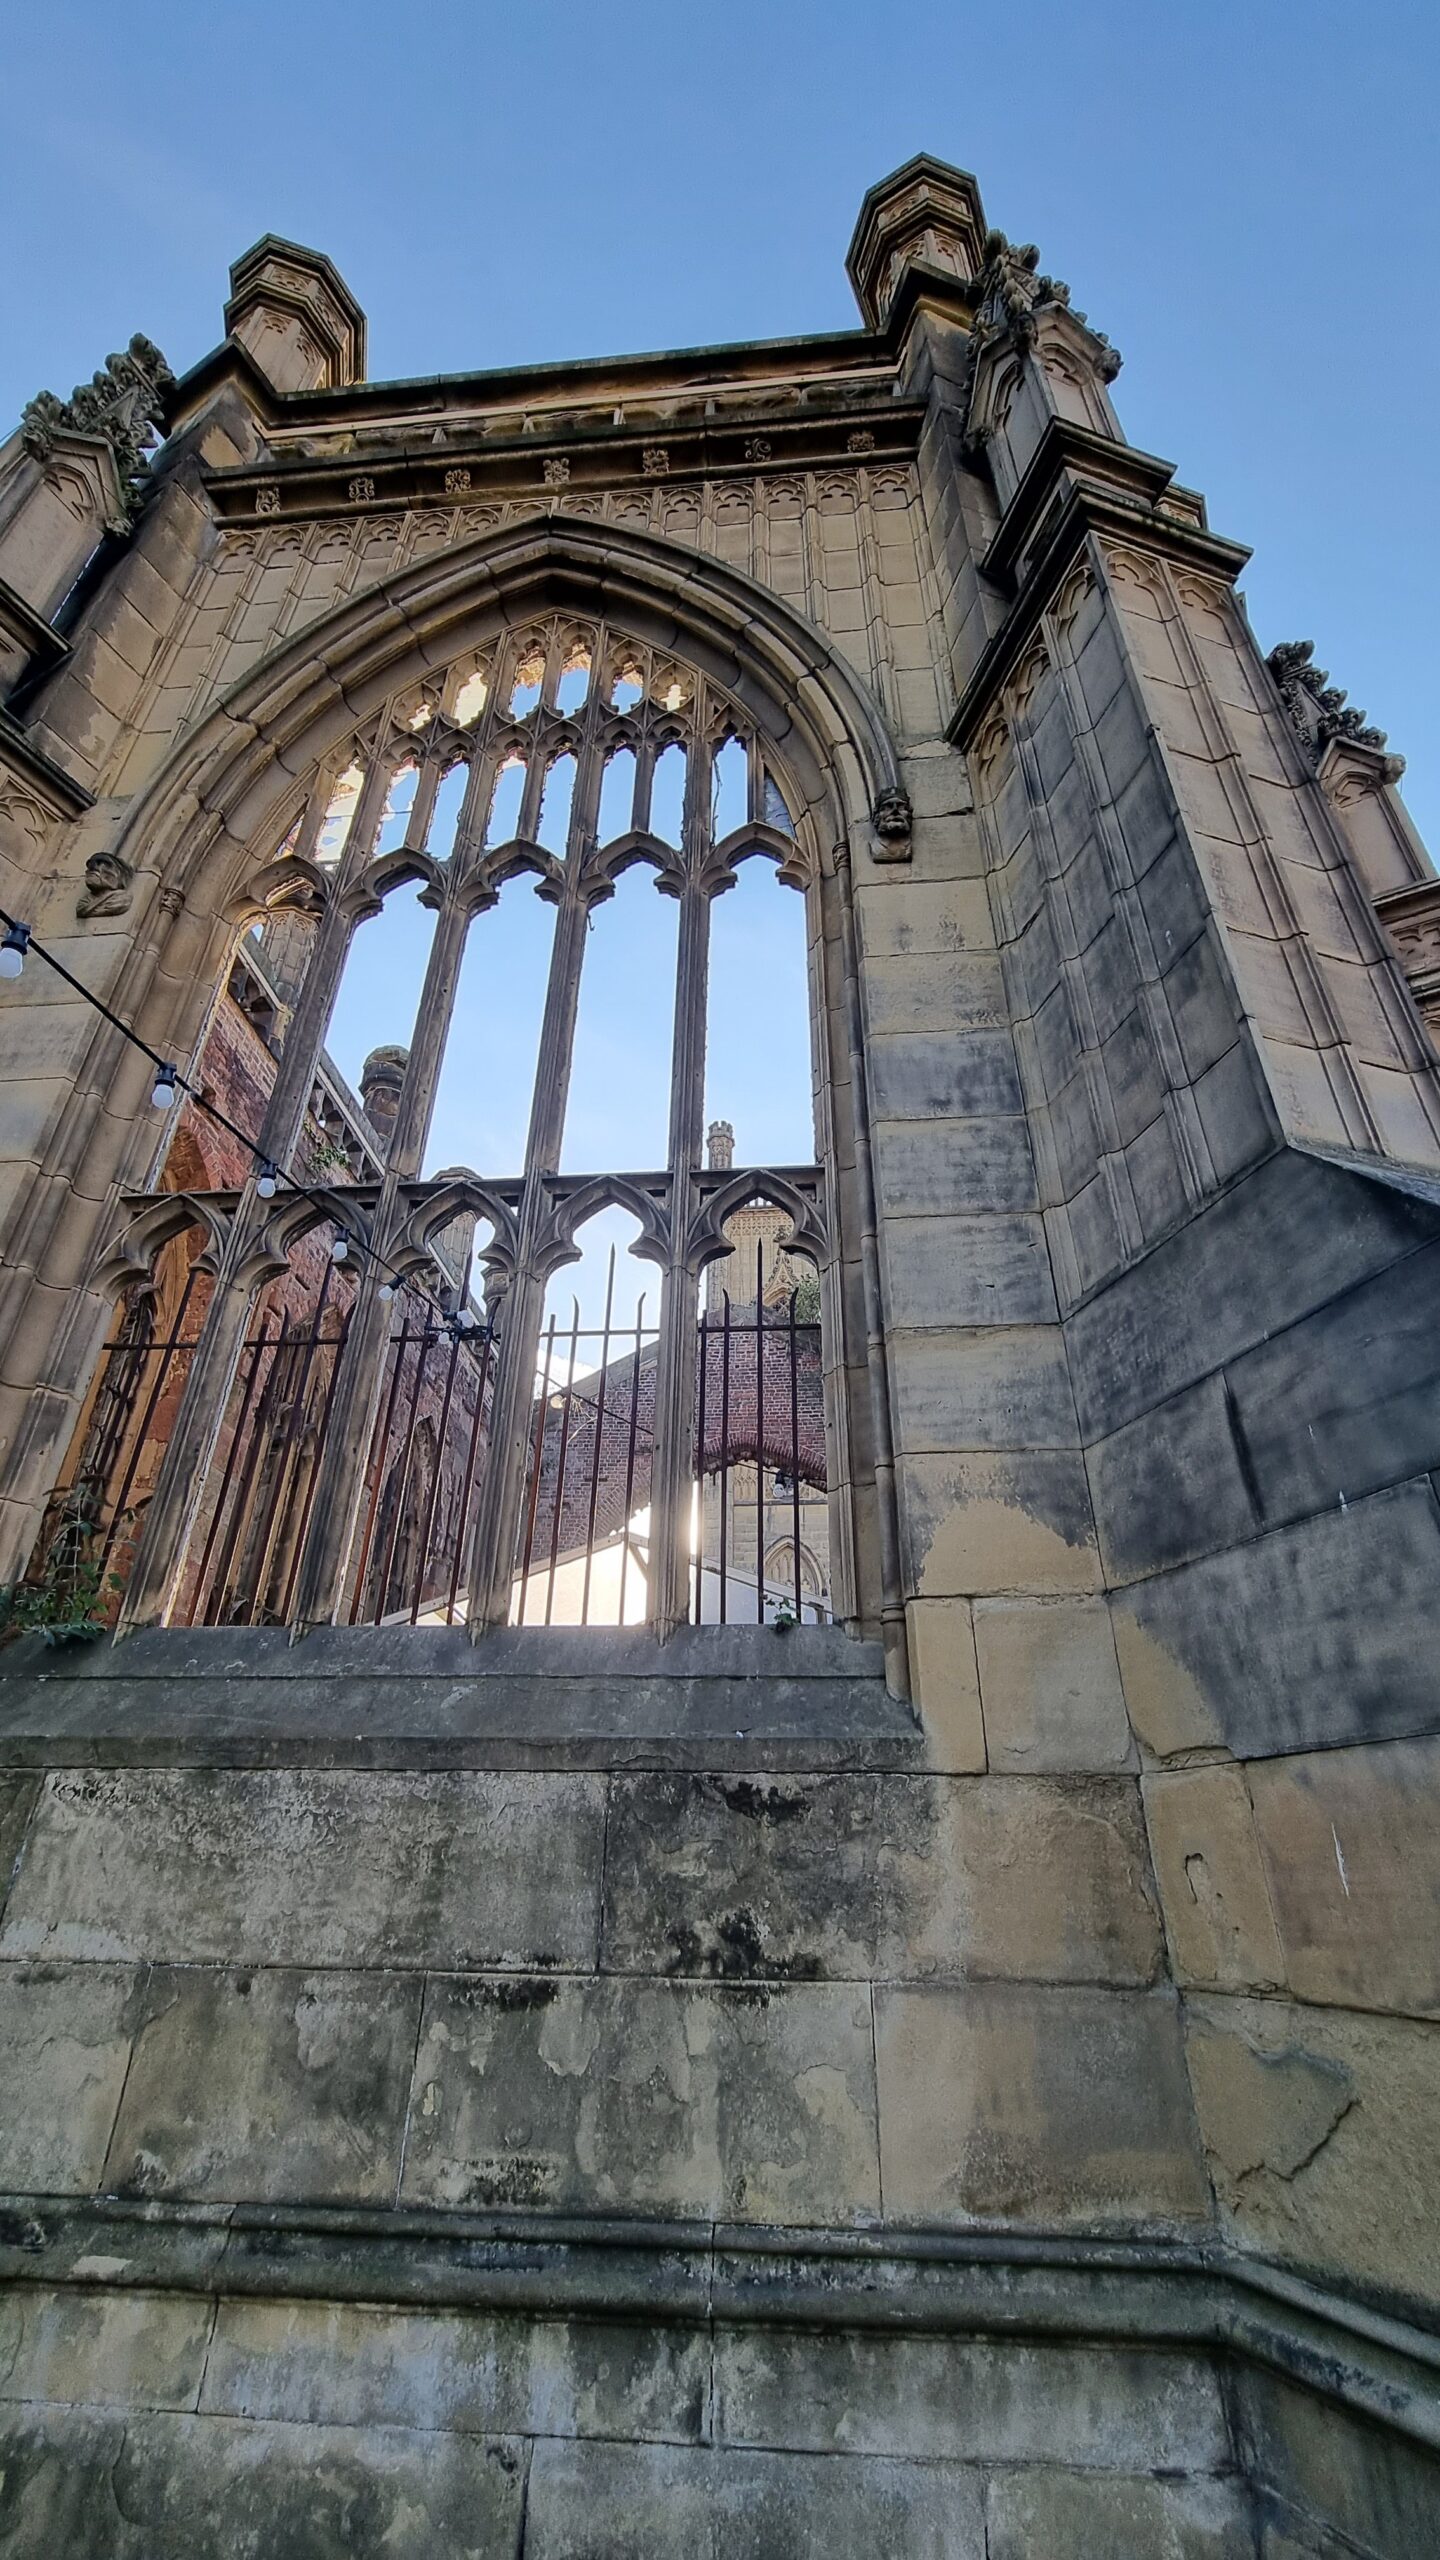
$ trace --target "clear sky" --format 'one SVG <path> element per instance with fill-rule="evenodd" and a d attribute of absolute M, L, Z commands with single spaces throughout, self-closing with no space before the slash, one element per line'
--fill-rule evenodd
<path fill-rule="evenodd" d="M 865 186 L 922 147 L 977 172 L 991 219 L 1040 252 L 1127 359 L 1115 395 L 1128 434 L 1205 492 L 1215 528 L 1256 547 L 1243 583 L 1261 645 L 1299 636 L 1408 759 L 1407 797 L 1423 832 L 1440 847 L 1440 753 L 1433 707 L 1440 520 L 1431 492 L 1440 351 L 1435 309 L 1440 268 L 1440 11 L 1431 0 L 1032 0 L 1023 8 L 928 0 L 886 10 L 848 0 L 729 0 L 719 9 L 436 0 L 423 9 L 363 0 L 254 0 L 148 14 L 99 0 L 7 12 L 0 105 L 7 249 L 0 281 L 0 419 L 43 385 L 64 393 L 139 327 L 183 370 L 219 337 L 228 263 L 267 229 L 327 250 L 368 313 L 373 378 L 849 327 L 856 323 L 843 255 Z M 475 1154 L 457 1122 L 439 1160 Z M 736 1068 L 756 1048 L 734 1019 Z M 730 1110 L 745 1137 L 743 1083 Z"/>

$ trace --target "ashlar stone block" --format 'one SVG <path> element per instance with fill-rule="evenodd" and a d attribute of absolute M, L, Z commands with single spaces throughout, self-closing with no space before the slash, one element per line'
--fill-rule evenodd
<path fill-rule="evenodd" d="M 961 2459 L 984 2464 L 1064 2464 L 1088 2471 L 1217 2470 L 1227 2459 L 1226 2431 L 1216 2371 L 1205 2357 L 1057 2344 L 872 2334 L 825 2336 L 758 2325 L 716 2334 L 716 2433 L 721 2442 L 840 2454 L 890 2454 L 925 2461 Z"/>
<path fill-rule="evenodd" d="M 1245 1771 L 1230 1763 L 1147 1774 L 1143 1794 L 1175 1977 L 1182 1984 L 1232 1991 L 1276 1989 L 1284 1983 L 1285 1969 L 1260 1852 Z"/>
<path fill-rule="evenodd" d="M 902 1778 L 886 1783 L 880 1797 L 877 1850 L 880 1920 L 879 1975 L 890 1981 L 973 1978 L 1147 1984 L 1159 1971 L 1160 1941 L 1136 1781 L 1123 1779 L 959 1778 Z"/>
<path fill-rule="evenodd" d="M 597 1776 L 525 1772 L 406 1774 L 312 1770 L 120 1770 L 51 1773 L 0 1937 L 0 1954 L 320 1966 L 579 1967 L 595 1961 L 605 1782 Z"/>
<path fill-rule="evenodd" d="M 223 2551 L 226 2560 L 391 2560 L 404 2551 L 444 2552 L 449 2560 L 519 2560 L 525 2459 L 520 2445 L 426 2432 L 242 2424 L 223 2418 L 28 2408 L 0 2413 L 0 2463 L 6 2560 L 177 2560 Z"/>
<path fill-rule="evenodd" d="M 1291 1988 L 1300 1999 L 1433 2017 L 1440 2015 L 1440 1741 L 1433 1736 L 1359 1750 L 1325 1752 L 1252 1764 L 1249 1774 L 1258 1836 Z"/>
<path fill-rule="evenodd" d="M 1167 1994 L 976 1983 L 965 1988 L 886 1989 L 875 1996 L 882 2155 L 887 2213 L 902 2219 L 955 2223 L 995 2215 L 1071 2224 L 1158 2218 L 1186 2222 L 1205 2216 L 1209 2201 L 1182 2058 L 1177 2005 Z"/>
<path fill-rule="evenodd" d="M 24 2286 L 0 2294 L 0 2401 L 45 2402 L 158 2410 L 194 2408 L 198 2397 L 216 2308 L 207 2295 Z"/>
<path fill-rule="evenodd" d="M 981 2480 L 963 2466 L 707 2448 L 548 2443 L 537 2446 L 531 2470 L 526 2520 L 526 2560 L 646 2560 L 810 2560 L 824 2552 L 903 2552 L 908 2560 L 985 2560 Z"/>
<path fill-rule="evenodd" d="M 1133 1765 L 1135 1750 L 1125 1709 L 1108 1609 L 1097 1599 L 983 1599 L 975 1602 L 974 1623 L 988 1766 L 995 1772 L 1104 1772 Z"/>
<path fill-rule="evenodd" d="M 365 2428 L 401 2426 L 494 2436 L 573 2435 L 699 2441 L 708 2412 L 710 2351 L 705 2331 L 648 2323 L 538 2320 L 336 2303 L 238 2299 L 221 2303 L 205 2372 L 204 2409 L 230 2417 Z"/>
<path fill-rule="evenodd" d="M 418 2057 L 403 2189 L 406 2202 L 446 2205 L 544 2205 L 560 2210 L 618 2210 L 802 2224 L 851 2223 L 879 2211 L 870 1994 L 860 1985 L 694 1986 L 639 1980 L 536 1979 L 435 1980 L 430 1987 Z"/>
<path fill-rule="evenodd" d="M 923 1598 L 997 1593 L 1094 1591 L 1100 1582 L 1086 1474 L 1081 1454 L 1063 1449 L 902 1457 L 899 1468 L 902 1555 L 908 1587 Z"/>
<path fill-rule="evenodd" d="M 986 1747 L 981 1708 L 971 1605 L 963 1599 L 925 1598 L 907 1601 L 906 1616 L 912 1692 L 923 1718 L 930 1761 L 940 1771 L 978 1771 L 986 1766 Z"/>
<path fill-rule="evenodd" d="M 152 1972 L 109 2159 L 109 2181 L 133 2193 L 212 2199 L 386 2201 L 395 2193 L 421 1992 L 420 1982 L 399 1975 L 261 1970 L 253 1973 L 161 1967 Z"/>
<path fill-rule="evenodd" d="M 1440 2301 L 1440 2173 L 1432 2128 L 1440 2117 L 1440 2061 L 1432 2028 L 1420 2022 L 1270 2000 L 1191 1997 L 1187 2004 L 1187 2051 L 1199 2118 L 1225 2227 L 1236 2244 L 1293 2262 L 1343 2286 L 1370 2285 L 1432 2306 Z"/>
<path fill-rule="evenodd" d="M 607 1847 L 602 1967 L 611 1972 L 745 1979 L 868 1978 L 874 1968 L 878 1933 L 877 1839 L 892 1821 L 892 1794 L 885 1782 L 863 1773 L 834 1778 L 659 1774 L 613 1781 Z"/>
<path fill-rule="evenodd" d="M 1235 2479 L 1105 2478 L 1045 2468 L 998 2477 L 990 2485 L 987 2512 L 987 2560 L 1039 2560 L 1039 2555 L 1083 2554 L 1085 2560 L 1187 2560 L 1250 2560 L 1255 2548 L 1246 2495 Z"/>
<path fill-rule="evenodd" d="M 42 1964 L 0 1964 L 0 2086 L 6 2097 L 0 2112 L 0 2191 L 60 2194 L 91 2191 L 99 2185 L 130 2059 L 132 2038 L 142 2009 L 137 1977 L 131 1968 L 101 1964 L 84 1968 Z"/>

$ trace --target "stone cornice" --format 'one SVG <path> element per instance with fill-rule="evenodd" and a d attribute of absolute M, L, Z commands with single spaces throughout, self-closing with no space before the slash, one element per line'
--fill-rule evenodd
<path fill-rule="evenodd" d="M 540 503 L 629 483 L 645 486 L 811 469 L 911 461 L 926 413 L 924 401 L 876 397 L 873 391 L 843 405 L 797 400 L 781 411 L 738 406 L 722 415 L 618 425 L 594 414 L 536 418 L 531 426 L 487 431 L 479 420 L 456 421 L 447 433 L 401 430 L 385 443 L 348 440 L 334 451 L 279 452 L 262 463 L 205 472 L 206 485 L 221 521 L 251 523 L 412 506 L 449 507 L 489 497 L 531 495 Z"/>
<path fill-rule="evenodd" d="M 1089 534 L 1099 533 L 1232 584 L 1250 556 L 1249 548 L 1210 533 L 1203 523 L 1203 510 L 1190 492 L 1171 488 L 1172 466 L 1062 420 L 1053 420 L 981 564 L 983 575 L 1015 596 L 1009 613 L 989 643 L 946 732 L 953 742 L 965 748 Z"/>
<path fill-rule="evenodd" d="M 182 377 L 168 397 L 172 420 L 190 413 L 233 371 L 238 357 L 265 423 L 312 434 L 358 433 L 399 416 L 435 424 L 481 411 L 697 399 L 725 392 L 793 384 L 798 378 L 817 387 L 844 375 L 873 374 L 887 385 L 894 365 L 894 335 L 854 330 L 743 344 L 724 344 L 619 357 L 603 357 L 356 384 L 342 389 L 278 394 L 232 340 L 225 340 Z"/>
<path fill-rule="evenodd" d="M 17 2195 L 0 2198 L 0 2284 L 349 2302 L 549 2318 L 637 2318 L 684 2327 L 776 2324 L 855 2333 L 969 2335 L 1205 2349 L 1232 2354 L 1280 2374 L 1431 2451 L 1440 2449 L 1440 2339 L 1389 2311 L 1338 2295 L 1282 2268 L 1203 2241 L 994 2232 L 824 2231 L 516 2213 L 198 2204 Z"/>
<path fill-rule="evenodd" d="M 981 564 L 982 572 L 1001 586 L 1014 579 L 1017 567 L 1055 497 L 1069 482 L 1113 493 L 1123 502 L 1153 509 L 1174 480 L 1174 465 L 1065 419 L 1051 418 Z M 1198 520 L 1203 526 L 1203 513 L 1197 500 Z"/>
<path fill-rule="evenodd" d="M 27 787 L 55 818 L 71 819 L 93 806 L 93 795 L 32 744 L 13 716 L 0 707 L 0 772 L 7 772 Z"/>

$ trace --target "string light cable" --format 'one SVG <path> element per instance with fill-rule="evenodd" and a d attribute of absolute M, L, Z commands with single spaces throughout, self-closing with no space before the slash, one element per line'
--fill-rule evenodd
<path fill-rule="evenodd" d="M 322 1211 L 328 1221 L 335 1223 L 334 1205 L 268 1157 L 256 1141 L 213 1103 L 205 1093 L 145 1041 L 35 937 L 29 927 L 0 908 L 0 922 L 6 929 L 0 941 L 0 979 L 18 979 L 28 956 L 33 953 L 152 1063 L 156 1071 L 151 1097 L 152 1106 L 167 1111 L 182 1093 L 242 1146 L 259 1169 L 255 1186 L 261 1199 L 271 1200 L 281 1184 Z M 389 1303 L 400 1289 L 418 1285 L 414 1275 L 401 1272 L 367 1240 L 343 1227 L 329 1250 L 336 1266 L 347 1265 L 355 1253 L 368 1257 L 386 1276 L 378 1294 Z"/>

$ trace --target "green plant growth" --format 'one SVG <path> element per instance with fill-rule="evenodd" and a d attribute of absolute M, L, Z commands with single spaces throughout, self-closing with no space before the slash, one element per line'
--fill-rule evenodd
<path fill-rule="evenodd" d="M 103 1531 L 90 1487 L 79 1487 L 66 1498 L 60 1518 L 37 1570 L 11 1586 L 0 1586 L 0 1643 L 37 1632 L 47 1644 L 58 1645 L 93 1637 L 106 1631 L 105 1601 L 124 1587 L 122 1575 L 105 1569 Z"/>
<path fill-rule="evenodd" d="M 817 1271 L 809 1271 L 801 1275 L 793 1289 L 795 1320 L 798 1325 L 819 1325 L 821 1309 L 820 1277 Z"/>

